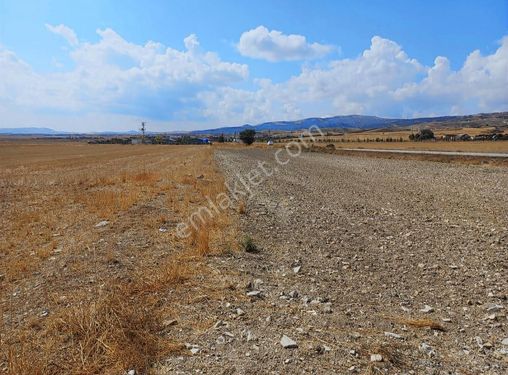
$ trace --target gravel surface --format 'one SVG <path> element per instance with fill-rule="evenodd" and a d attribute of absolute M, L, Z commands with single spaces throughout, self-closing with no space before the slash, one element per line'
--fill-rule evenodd
<path fill-rule="evenodd" d="M 233 292 L 214 305 L 196 307 L 201 315 L 213 320 L 213 325 L 187 335 L 189 354 L 169 358 L 159 369 L 161 373 L 260 374 L 388 373 L 433 374 L 504 374 L 508 372 L 508 169 L 427 162 L 350 157 L 312 153 L 291 159 L 271 176 L 254 188 L 241 221 L 242 229 L 261 250 L 257 253 L 237 253 L 210 259 L 210 265 L 226 278 Z M 251 149 L 221 150 L 215 155 L 231 184 L 254 169 L 260 160 L 275 167 L 274 150 Z"/>

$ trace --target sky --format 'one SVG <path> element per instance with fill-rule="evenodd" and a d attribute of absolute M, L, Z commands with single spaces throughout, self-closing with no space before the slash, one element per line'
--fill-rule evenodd
<path fill-rule="evenodd" d="M 508 0 L 370 1 L 237 0 L 93 1 L 44 1 L 0 0 L 0 128 L 37 126 L 69 131 L 119 131 L 137 129 L 144 120 L 151 131 L 175 131 L 339 115 L 358 114 L 398 118 L 508 111 Z"/>

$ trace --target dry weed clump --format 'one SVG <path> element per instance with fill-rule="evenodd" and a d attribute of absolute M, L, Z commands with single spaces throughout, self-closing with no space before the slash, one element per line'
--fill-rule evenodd
<path fill-rule="evenodd" d="M 30 148 L 32 155 L 16 145 L 0 148 L 0 298 L 0 310 L 4 318 L 0 323 L 0 364 L 10 374 L 80 374 L 89 373 L 120 374 L 130 369 L 145 373 L 156 360 L 183 348 L 162 328 L 161 320 L 168 315 L 168 294 L 185 296 L 197 273 L 203 277 L 208 271 L 202 260 L 204 256 L 231 248 L 236 229 L 226 211 L 201 224 L 189 240 L 175 236 L 176 224 L 224 189 L 222 176 L 213 163 L 212 150 L 204 147 L 130 147 L 111 145 L 87 145 L 78 143 L 36 144 Z M 103 220 L 110 220 L 107 226 L 98 228 L 94 225 Z"/>
<path fill-rule="evenodd" d="M 240 201 L 238 205 L 238 212 L 241 214 L 245 214 L 246 212 L 246 206 L 244 201 Z"/>
<path fill-rule="evenodd" d="M 428 328 L 433 330 L 442 331 L 446 331 L 446 329 L 440 324 L 430 319 L 425 318 L 419 319 L 407 319 L 401 318 L 395 320 L 396 322 L 417 328 Z"/>

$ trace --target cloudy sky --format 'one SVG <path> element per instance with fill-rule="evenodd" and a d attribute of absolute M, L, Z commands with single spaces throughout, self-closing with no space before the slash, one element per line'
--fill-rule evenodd
<path fill-rule="evenodd" d="M 138 128 L 141 120 L 147 121 L 150 130 L 167 131 L 195 129 L 318 116 L 361 114 L 389 117 L 409 117 L 508 111 L 508 0 L 462 1 L 373 1 L 236 0 L 120 1 L 40 1 L 0 0 L 0 128 L 38 126 L 71 131 L 129 130 Z"/>

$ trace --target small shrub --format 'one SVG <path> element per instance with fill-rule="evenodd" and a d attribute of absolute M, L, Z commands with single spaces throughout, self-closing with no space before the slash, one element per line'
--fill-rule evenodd
<path fill-rule="evenodd" d="M 240 201 L 238 205 L 238 212 L 241 214 L 245 214 L 246 212 L 246 206 L 244 201 Z"/>
<path fill-rule="evenodd" d="M 252 253 L 257 253 L 259 252 L 259 248 L 255 245 L 251 237 L 247 236 L 244 240 L 242 245 L 245 251 L 245 252 Z"/>

